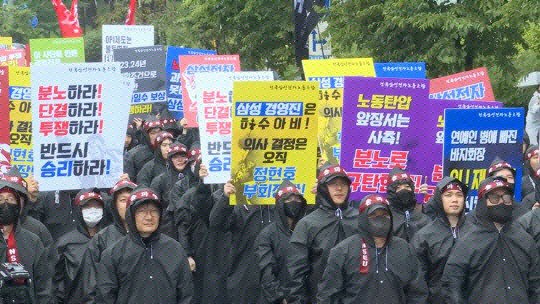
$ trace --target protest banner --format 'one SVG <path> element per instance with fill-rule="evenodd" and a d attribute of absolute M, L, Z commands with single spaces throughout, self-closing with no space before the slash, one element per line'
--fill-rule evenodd
<path fill-rule="evenodd" d="M 376 73 L 376 77 L 397 78 L 425 79 L 426 79 L 426 71 L 425 62 L 392 62 L 390 63 L 374 63 Z"/>
<path fill-rule="evenodd" d="M 8 49 L 12 48 L 12 37 L 0 37 L 0 49 Z"/>
<path fill-rule="evenodd" d="M 185 55 L 216 55 L 216 51 L 212 50 L 206 50 L 185 48 L 170 46 L 167 49 L 166 71 L 167 77 L 167 87 L 168 109 L 175 119 L 179 120 L 184 117 L 183 110 L 182 95 L 181 80 L 178 61 L 180 56 Z"/>
<path fill-rule="evenodd" d="M 131 102 L 130 116 L 130 120 L 136 117 L 144 119 L 150 113 L 156 114 L 161 112 L 167 108 L 166 81 L 165 63 L 166 55 L 166 50 L 164 46 L 149 46 L 145 47 L 141 47 L 114 49 L 114 61 L 120 63 L 121 68 L 121 72 L 124 76 L 135 80 L 135 86 Z"/>
<path fill-rule="evenodd" d="M 0 49 L 0 66 L 27 66 L 26 55 L 26 53 L 24 49 Z"/>
<path fill-rule="evenodd" d="M 133 80 L 122 77 L 119 63 L 83 63 L 81 64 L 65 64 L 53 66 L 37 65 L 31 67 L 32 75 L 32 101 L 33 105 L 32 116 L 35 126 L 33 130 L 34 139 L 35 175 L 40 184 L 40 191 L 70 190 L 94 187 L 109 188 L 113 186 L 123 172 L 123 149 L 129 113 L 129 102 L 131 98 Z"/>
<path fill-rule="evenodd" d="M 85 62 L 84 41 L 82 37 L 75 38 L 57 38 L 35 39 L 30 39 L 31 62 L 34 64 L 48 64 L 71 63 L 80 63 Z"/>
<path fill-rule="evenodd" d="M 430 98 L 435 99 L 469 100 L 484 101 L 495 101 L 494 95 L 486 67 L 472 70 L 435 79 L 430 80 Z"/>
<path fill-rule="evenodd" d="M 26 178 L 33 173 L 32 129 L 31 104 L 30 68 L 26 67 L 21 67 L 9 66 L 9 95 L 10 109 L 9 113 L 10 121 L 10 131 L 11 165 L 18 168 L 22 177 Z"/>
<path fill-rule="evenodd" d="M 270 81 L 274 80 L 274 76 L 273 72 L 220 72 L 216 73 L 201 73 L 195 74 L 195 81 L 198 87 L 200 99 L 198 106 L 198 113 L 202 162 L 208 169 L 209 174 L 204 180 L 204 184 L 216 184 L 225 183 L 230 179 L 231 163 L 232 121 L 231 113 L 233 90 L 233 83 L 236 81 Z"/>
<path fill-rule="evenodd" d="M 318 108 L 319 113 L 318 124 L 318 146 L 320 154 L 320 160 L 324 161 L 328 161 L 334 164 L 339 163 L 341 135 L 343 97 L 343 76 L 364 76 L 368 77 L 375 76 L 375 72 L 372 58 L 358 58 L 356 59 L 337 59 L 315 60 L 306 60 L 302 61 L 306 79 L 310 81 L 319 81 L 320 85 Z"/>
<path fill-rule="evenodd" d="M 9 84 L 8 67 L 0 66 L 0 176 L 4 175 L 9 170 L 10 166 L 10 139 L 9 94 Z"/>
<path fill-rule="evenodd" d="M 114 60 L 113 53 L 114 49 L 135 47 L 152 46 L 154 45 L 154 25 L 102 25 L 102 62 L 111 62 Z"/>
<path fill-rule="evenodd" d="M 436 185 L 442 178 L 443 115 L 445 108 L 500 107 L 501 103 L 489 103 L 469 101 L 428 100 L 428 80 L 380 78 L 346 77 L 345 84 L 343 118 L 343 140 L 341 164 L 352 179 L 351 199 L 361 199 L 366 195 L 372 193 L 385 193 L 386 189 L 388 174 L 393 167 L 402 167 L 413 177 L 417 194 L 421 184 L 428 184 L 428 195 L 416 197 L 420 201 L 426 201 L 432 195 Z"/>
<path fill-rule="evenodd" d="M 197 114 L 197 95 L 198 90 L 194 75 L 198 73 L 231 72 L 236 72 L 240 71 L 240 60 L 238 55 L 204 55 L 182 56 L 179 56 L 180 73 L 181 75 L 182 98 L 184 113 L 184 117 L 187 123 L 187 127 L 191 128 L 198 127 Z"/>
<path fill-rule="evenodd" d="M 295 184 L 306 199 L 308 203 L 315 203 L 315 196 L 309 191 L 316 175 L 317 131 L 317 100 L 318 86 L 317 82 L 291 81 L 248 82 L 234 82 L 233 97 L 233 125 L 231 171 L 231 179 L 237 191 L 235 195 L 231 195 L 230 200 L 231 205 L 240 204 L 271 205 L 275 203 L 275 195 L 281 183 L 286 179 Z"/>
<path fill-rule="evenodd" d="M 498 157 L 506 162 L 516 169 L 515 190 L 515 197 L 518 202 L 521 198 L 522 160 L 523 162 L 522 150 L 524 119 L 524 108 L 505 108 L 503 109 L 446 109 L 445 114 L 444 143 L 443 153 L 444 157 L 443 171 L 445 175 L 457 178 L 469 186 L 466 205 L 468 212 L 476 207 L 478 200 L 478 191 L 480 183 L 488 176 L 488 170 L 493 160 Z"/>

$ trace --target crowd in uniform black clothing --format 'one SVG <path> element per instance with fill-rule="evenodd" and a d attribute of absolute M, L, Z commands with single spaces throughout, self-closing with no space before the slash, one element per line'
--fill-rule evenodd
<path fill-rule="evenodd" d="M 311 191 L 316 194 L 316 201 L 308 202 L 298 188 L 288 180 L 283 181 L 275 196 L 275 206 L 229 205 L 229 197 L 237 191 L 232 184 L 204 184 L 208 169 L 202 165 L 198 130 L 186 128 L 165 114 L 130 124 L 126 137 L 124 160 L 125 173 L 111 189 L 94 188 L 69 191 L 40 192 L 38 182 L 31 177 L 25 181 L 15 167 L 0 179 L 0 225 L 4 236 L 0 242 L 0 260 L 20 264 L 29 272 L 30 280 L 13 282 L 28 290 L 29 303 L 280 303 L 540 303 L 540 173 L 538 146 L 524 147 L 522 190 L 523 202 L 517 202 L 514 197 L 516 169 L 498 157 L 488 169 L 488 177 L 478 186 L 479 199 L 476 209 L 466 214 L 465 204 L 469 190 L 458 178 L 444 177 L 425 206 L 417 202 L 418 193 L 426 193 L 425 184 L 417 190 L 407 170 L 396 167 L 389 173 L 386 193 L 368 195 L 360 201 L 350 200 L 351 181 L 341 166 L 327 163 L 318 168 L 316 183 Z"/>

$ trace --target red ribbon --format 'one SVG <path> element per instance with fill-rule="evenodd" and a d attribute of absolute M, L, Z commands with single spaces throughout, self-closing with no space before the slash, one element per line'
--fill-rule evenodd
<path fill-rule="evenodd" d="M 78 0 L 73 0 L 72 2 L 71 11 L 67 9 L 61 0 L 51 0 L 56 12 L 60 29 L 63 37 L 65 38 L 82 37 L 83 32 L 81 28 L 79 23 L 78 12 Z"/>

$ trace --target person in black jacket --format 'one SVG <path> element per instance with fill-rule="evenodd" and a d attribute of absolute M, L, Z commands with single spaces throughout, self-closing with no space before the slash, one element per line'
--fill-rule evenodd
<path fill-rule="evenodd" d="M 392 235 L 392 213 L 386 199 L 379 195 L 373 194 L 364 198 L 359 209 L 359 226 L 360 233 L 350 237 L 340 243 L 330 251 L 327 266 L 320 284 L 317 303 L 378 303 L 426 303 L 427 297 L 427 287 L 424 279 L 424 275 L 414 251 L 407 241 Z"/>
<path fill-rule="evenodd" d="M 296 226 L 290 239 L 292 250 L 287 261 L 291 277 L 291 294 L 289 303 L 315 303 L 317 288 L 325 268 L 330 250 L 340 242 L 358 232 L 357 218 L 358 214 L 355 209 L 349 206 L 349 198 L 351 181 L 344 170 L 338 166 L 325 165 L 320 171 L 318 178 L 317 197 L 319 207 L 300 220 Z"/>
<path fill-rule="evenodd" d="M 161 121 L 155 117 L 151 116 L 143 123 L 143 136 L 144 140 L 140 141 L 138 146 L 130 150 L 124 158 L 124 171 L 129 177 L 131 181 L 136 182 L 137 176 L 139 172 L 147 162 L 149 162 L 154 156 L 153 144 L 158 134 L 162 129 Z"/>
<path fill-rule="evenodd" d="M 30 202 L 30 194 L 28 190 L 29 184 L 22 177 L 17 167 L 13 166 L 2 178 L 11 188 L 17 192 L 22 209 L 18 219 L 18 225 L 35 234 L 39 237 L 46 249 L 49 250 L 53 244 L 52 236 L 44 224 L 30 215 L 31 211 L 31 207 L 29 205 L 34 204 Z"/>
<path fill-rule="evenodd" d="M 531 180 L 535 190 L 523 198 L 521 204 L 523 208 L 529 211 L 537 209 L 540 205 L 540 165 L 538 165 L 534 171 L 531 168 L 530 175 L 526 177 Z"/>
<path fill-rule="evenodd" d="M 127 207 L 127 203 L 132 191 L 138 186 L 127 180 L 119 180 L 110 191 L 112 197 L 112 201 L 110 206 L 113 217 L 113 223 L 101 230 L 93 237 L 89 243 L 83 259 L 83 263 L 87 269 L 85 274 L 83 274 L 83 278 L 88 284 L 88 288 L 85 288 L 85 301 L 91 303 L 96 298 L 97 290 L 97 264 L 100 263 L 101 257 L 104 250 L 126 235 L 128 227 L 125 219 Z"/>
<path fill-rule="evenodd" d="M 128 208 L 126 219 L 129 229 L 129 233 L 103 252 L 101 262 L 97 265 L 98 271 L 98 303 L 143 303 L 147 304 L 158 303 L 191 303 L 193 294 L 193 282 L 186 255 L 181 245 L 174 240 L 159 232 L 162 211 L 164 207 L 156 193 L 151 188 L 139 187 L 133 190 L 128 202 Z"/>
<path fill-rule="evenodd" d="M 488 177 L 500 177 L 505 179 L 508 183 L 514 187 L 517 173 L 515 168 L 513 168 L 510 164 L 498 157 L 496 157 L 493 161 L 488 169 Z M 514 207 L 513 214 L 514 212 L 514 217 L 519 217 L 523 215 L 528 212 L 531 208 L 525 204 L 518 202 Z M 522 199 L 526 196 L 522 195 Z M 475 213 L 473 210 L 473 214 Z"/>
<path fill-rule="evenodd" d="M 17 282 L 15 283 L 28 286 L 27 290 L 29 295 L 30 301 L 25 303 L 50 303 L 52 291 L 52 278 L 51 273 L 52 267 L 48 250 L 46 249 L 38 236 L 24 228 L 20 223 L 20 218 L 22 210 L 21 202 L 23 199 L 20 194 L 26 187 L 24 180 L 15 176 L 5 176 L 0 182 L 0 221 L 2 236 L 0 243 L 0 259 L 1 263 L 20 263 L 29 274 L 31 281 Z M 19 298 L 15 303 L 24 303 Z"/>
<path fill-rule="evenodd" d="M 188 166 L 189 156 L 188 158 L 189 151 L 185 145 L 175 142 L 169 146 L 169 149 L 167 155 L 167 160 L 166 171 L 155 177 L 152 181 L 150 187 L 155 190 L 162 199 L 167 207 L 170 203 L 169 191 L 170 192 L 176 182 L 185 176 L 192 174 Z"/>
<path fill-rule="evenodd" d="M 276 195 L 276 203 L 275 207 L 277 216 L 276 220 L 261 231 L 256 241 L 256 252 L 258 260 L 259 270 L 259 277 L 261 289 L 261 303 L 276 304 L 281 304 L 286 302 L 290 295 L 289 285 L 290 283 L 290 277 L 287 265 L 287 256 L 291 251 L 291 246 L 289 240 L 296 225 L 301 218 L 305 215 L 307 208 L 307 202 L 298 189 L 290 181 L 285 180 L 281 185 Z"/>
<path fill-rule="evenodd" d="M 534 182 L 533 177 L 535 170 L 539 163 L 539 145 L 533 145 L 528 148 L 524 154 L 523 176 L 521 185 L 522 189 L 522 197 L 525 197 L 534 192 L 536 188 L 536 186 Z"/>
<path fill-rule="evenodd" d="M 215 202 L 210 214 L 210 228 L 225 232 L 230 232 L 232 237 L 229 256 L 230 258 L 230 266 L 226 280 L 227 288 L 227 303 L 258 303 L 258 298 L 260 294 L 260 286 L 258 281 L 257 260 L 255 252 L 255 241 L 259 233 L 269 224 L 273 221 L 274 215 L 274 206 L 268 206 L 239 205 L 233 206 L 229 206 L 229 195 L 237 192 L 232 183 L 228 182 L 222 190 L 215 194 Z"/>
<path fill-rule="evenodd" d="M 137 131 L 133 125 L 133 123 L 129 123 L 128 125 L 126 134 L 125 139 L 124 152 L 124 156 L 126 156 L 129 151 L 138 145 L 138 140 L 136 135 Z"/>
<path fill-rule="evenodd" d="M 172 143 L 174 138 L 171 133 L 165 131 L 161 131 L 158 135 L 153 143 L 154 153 L 154 158 L 146 163 L 137 175 L 137 184 L 139 185 L 150 186 L 153 179 L 162 173 L 166 171 L 167 163 L 167 156 L 169 148 Z"/>
<path fill-rule="evenodd" d="M 58 258 L 56 262 L 54 280 L 54 296 L 57 303 L 78 303 L 83 296 L 87 287 L 87 282 L 80 277 L 89 271 L 83 262 L 83 258 L 90 241 L 100 229 L 106 226 L 106 223 L 102 223 L 104 204 L 104 200 L 97 188 L 93 189 L 82 189 L 77 195 L 74 202 L 77 225 L 75 229 L 61 237 L 55 244 L 56 254 Z"/>
<path fill-rule="evenodd" d="M 388 177 L 387 196 L 393 216 L 393 232 L 395 236 L 411 241 L 415 233 L 428 224 L 429 220 L 424 214 L 415 210 L 417 203 L 415 192 L 415 187 L 412 179 L 405 171 L 398 167 L 394 167 L 391 171 Z"/>
<path fill-rule="evenodd" d="M 433 198 L 434 206 L 436 215 L 431 222 L 415 234 L 411 243 L 419 258 L 425 275 L 429 290 L 429 298 L 427 303 L 445 303 L 448 301 L 444 297 L 443 288 L 441 280 L 447 260 L 458 240 L 464 236 L 470 229 L 470 223 L 465 220 L 465 203 L 468 187 L 457 179 L 450 177 L 444 177 L 437 185 Z"/>
<path fill-rule="evenodd" d="M 479 199 L 476 209 L 473 225 L 467 234 L 457 243 L 448 260 L 443 275 L 443 284 L 448 284 L 449 299 L 446 303 L 540 303 L 540 260 L 534 240 L 519 224 L 515 223 L 512 217 L 515 203 L 513 199 L 513 187 L 502 178 L 488 177 L 479 186 Z"/>
<path fill-rule="evenodd" d="M 522 203 L 527 205 L 531 210 L 519 218 L 517 222 L 531 235 L 536 243 L 539 250 L 540 250 L 540 209 L 538 208 L 540 205 L 540 191 L 535 191 L 527 196 Z M 530 173 L 534 177 L 534 181 L 539 190 L 540 188 L 540 166 L 538 166 L 536 170 Z"/>

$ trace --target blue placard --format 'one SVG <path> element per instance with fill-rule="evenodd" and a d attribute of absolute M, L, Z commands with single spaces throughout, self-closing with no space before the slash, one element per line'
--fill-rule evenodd
<path fill-rule="evenodd" d="M 212 50 L 204 50 L 169 46 L 167 50 L 166 68 L 167 82 L 168 108 L 170 112 L 174 117 L 176 119 L 180 119 L 184 117 L 182 101 L 181 79 L 179 71 L 179 66 L 178 59 L 180 55 L 217 55 L 216 51 Z"/>
<path fill-rule="evenodd" d="M 480 182 L 488 175 L 488 170 L 493 160 L 498 156 L 516 169 L 515 192 L 516 201 L 521 201 L 522 155 L 523 132 L 524 126 L 524 108 L 502 108 L 500 109 L 445 109 L 443 161 L 443 176 L 451 176 L 459 179 L 470 187 L 466 205 L 468 211 L 474 209 L 478 200 L 478 190 Z"/>
<path fill-rule="evenodd" d="M 393 63 L 375 63 L 374 65 L 376 73 L 376 77 L 401 78 L 422 79 L 426 79 L 426 71 L 425 62 L 405 62 L 397 63 L 391 62 Z"/>

